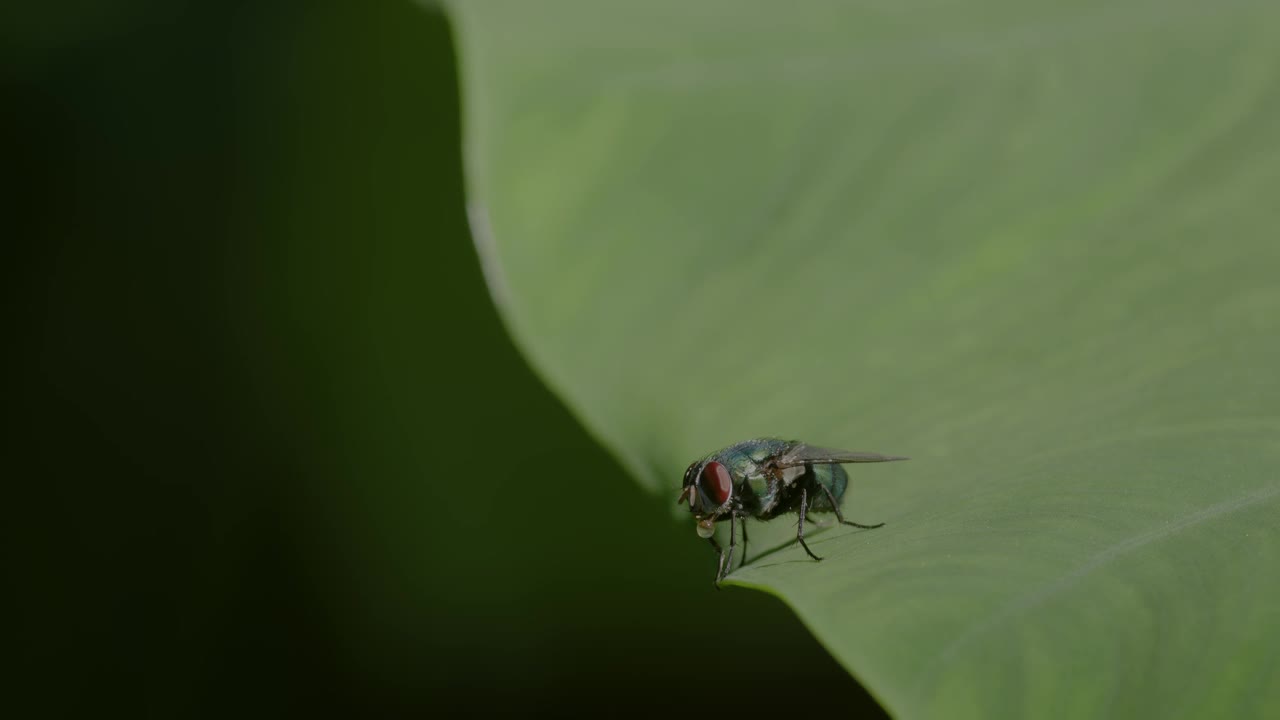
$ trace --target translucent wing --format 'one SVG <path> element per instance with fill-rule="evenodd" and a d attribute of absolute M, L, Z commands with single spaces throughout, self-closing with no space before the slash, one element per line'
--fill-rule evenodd
<path fill-rule="evenodd" d="M 797 443 L 785 451 L 775 459 L 774 465 L 779 468 L 785 468 L 801 466 L 808 464 L 834 464 L 880 462 L 896 461 L 910 459 L 905 457 L 885 455 L 877 453 L 849 451 L 811 446 L 803 443 Z"/>

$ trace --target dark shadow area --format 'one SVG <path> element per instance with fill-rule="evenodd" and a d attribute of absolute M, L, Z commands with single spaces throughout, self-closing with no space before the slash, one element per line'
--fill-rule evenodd
<path fill-rule="evenodd" d="M 20 701 L 48 716 L 244 717 L 269 716 L 585 715 L 626 710 L 672 717 L 776 712 L 879 716 L 880 710 L 778 601 L 761 593 L 711 589 L 714 558 L 689 524 L 672 521 L 672 498 L 647 496 L 586 434 L 531 373 L 506 337 L 484 288 L 464 219 L 455 59 L 446 19 L 409 2 L 231 2 L 200 4 L 137 1 L 33 7 L 5 24 L 5 163 L 18 191 L 6 203 L 10 370 L 6 401 L 12 493 L 6 512 L 8 589 L 17 604 Z"/>

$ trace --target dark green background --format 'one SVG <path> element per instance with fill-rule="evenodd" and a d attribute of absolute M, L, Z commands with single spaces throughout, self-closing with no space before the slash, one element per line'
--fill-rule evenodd
<path fill-rule="evenodd" d="M 10 373 L 6 401 L 12 491 L 6 509 L 8 586 L 16 599 L 17 696 L 49 715 L 124 712 L 149 716 L 486 714 L 585 714 L 610 706 L 674 715 L 750 715 L 772 711 L 876 715 L 878 709 L 778 601 L 760 593 L 712 590 L 713 555 L 687 522 L 673 522 L 669 498 L 649 497 L 602 452 L 530 372 L 507 338 L 487 296 L 464 222 L 455 59 L 446 18 L 410 3 L 154 2 L 134 1 L 9 9 L 3 23 L 6 195 Z"/>

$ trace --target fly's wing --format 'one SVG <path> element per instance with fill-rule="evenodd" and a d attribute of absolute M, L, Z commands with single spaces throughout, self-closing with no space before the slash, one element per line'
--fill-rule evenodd
<path fill-rule="evenodd" d="M 808 464 L 834 464 L 880 462 L 906 460 L 910 458 L 898 456 L 892 456 L 868 452 L 857 452 L 811 446 L 803 443 L 798 443 L 781 454 L 774 462 L 775 468 L 786 468 L 802 466 Z"/>

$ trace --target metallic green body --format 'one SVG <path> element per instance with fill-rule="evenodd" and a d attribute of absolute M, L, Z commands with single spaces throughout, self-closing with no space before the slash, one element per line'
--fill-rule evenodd
<path fill-rule="evenodd" d="M 908 458 L 812 446 L 806 443 L 775 438 L 756 438 L 723 448 L 689 465 L 685 472 L 678 503 L 688 502 L 700 537 L 709 541 L 718 554 L 716 586 L 731 567 L 736 543 L 735 527 L 740 525 L 744 557 L 747 544 L 746 519 L 770 520 L 784 513 L 797 512 L 797 540 L 811 558 L 821 560 L 804 541 L 805 517 L 810 512 L 835 512 L 840 524 L 866 529 L 876 529 L 884 524 L 866 525 L 846 520 L 840 506 L 848 484 L 848 476 L 842 465 L 846 463 L 889 462 Z M 727 553 L 715 538 L 715 523 L 729 520 L 729 545 Z"/>
<path fill-rule="evenodd" d="M 729 470 L 733 478 L 735 494 L 741 500 L 743 509 L 748 515 L 765 521 L 781 514 L 795 511 L 799 495 L 784 493 L 785 488 L 805 479 L 804 474 L 812 474 L 815 481 L 830 490 L 837 503 L 841 502 L 848 483 L 848 474 L 839 464 L 815 464 L 778 473 L 769 471 L 769 461 L 780 456 L 801 443 L 775 438 L 759 438 L 738 443 L 706 456 L 700 463 L 719 462 Z M 825 493 L 818 492 L 809 497 L 809 512 L 830 512 L 834 510 Z"/>

